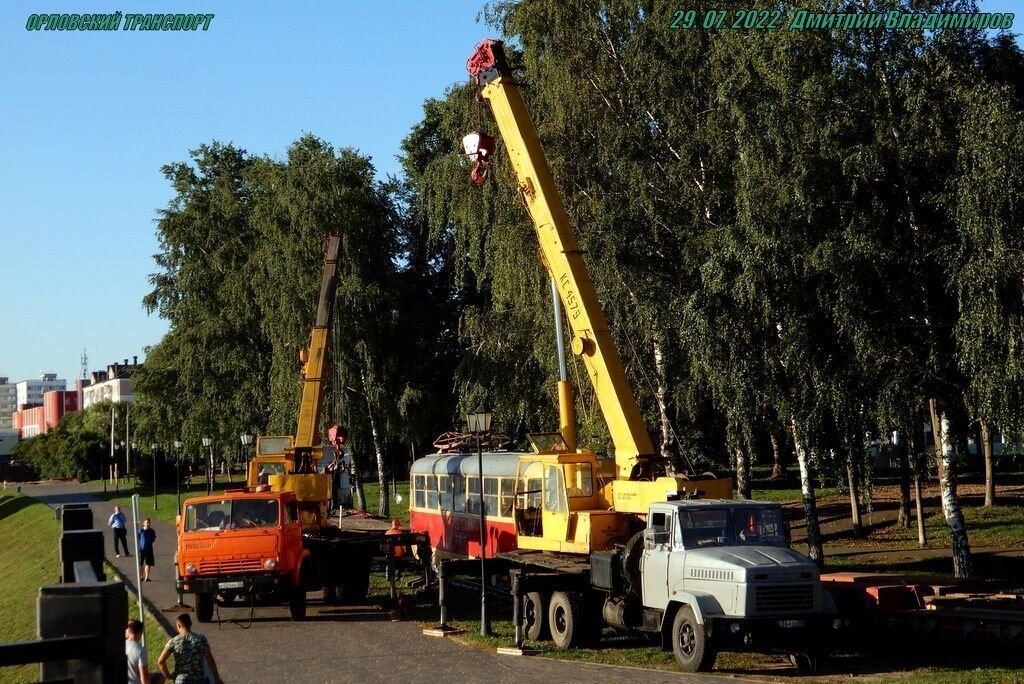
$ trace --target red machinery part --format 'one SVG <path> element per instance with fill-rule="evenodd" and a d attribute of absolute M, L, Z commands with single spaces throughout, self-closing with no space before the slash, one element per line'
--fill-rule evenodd
<path fill-rule="evenodd" d="M 485 39 L 476 46 L 474 53 L 467 61 L 466 67 L 471 76 L 475 78 L 482 72 L 495 66 L 496 60 L 494 52 L 494 45 L 500 45 L 500 42 L 492 39 Z"/>

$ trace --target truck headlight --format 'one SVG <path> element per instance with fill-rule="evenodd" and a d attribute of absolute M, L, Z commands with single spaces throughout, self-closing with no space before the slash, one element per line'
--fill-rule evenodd
<path fill-rule="evenodd" d="M 264 568 L 267 570 L 274 570 L 277 565 L 277 561 L 273 559 L 267 559 L 264 563 Z"/>
<path fill-rule="evenodd" d="M 188 563 L 187 565 L 186 563 L 185 569 L 188 574 L 196 574 L 197 570 L 196 566 L 192 563 Z"/>
<path fill-rule="evenodd" d="M 742 626 L 738 623 L 735 622 L 730 625 L 730 630 L 735 636 L 735 634 L 739 634 L 742 628 Z"/>
<path fill-rule="evenodd" d="M 834 618 L 832 622 L 832 626 L 834 630 L 838 630 L 842 628 L 842 623 L 841 619 L 837 617 L 838 618 Z"/>

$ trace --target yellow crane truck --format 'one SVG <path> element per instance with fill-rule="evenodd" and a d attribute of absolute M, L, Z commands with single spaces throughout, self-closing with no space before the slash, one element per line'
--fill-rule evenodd
<path fill-rule="evenodd" d="M 733 501 L 731 479 L 673 473 L 671 462 L 653 448 L 534 127 L 499 41 L 485 40 L 466 64 L 497 124 L 538 239 L 542 259 L 555 289 L 556 328 L 561 322 L 560 304 L 571 327 L 571 349 L 584 362 L 614 445 L 613 468 L 589 450 L 577 447 L 573 393 L 564 371 L 564 350 L 559 350 L 562 377 L 558 384 L 560 428 L 557 433 L 531 436 L 532 453 L 519 454 L 512 501 L 516 548 L 494 554 L 511 579 L 518 623 L 523 622 L 529 637 L 536 638 L 549 632 L 558 647 L 577 645 L 598 637 L 603 627 L 661 634 L 663 646 L 673 649 L 681 668 L 692 671 L 710 668 L 719 648 L 783 649 L 811 665 L 824 648 L 817 634 L 834 626 L 815 564 L 786 546 L 781 510 L 776 503 Z M 474 182 L 484 181 L 494 142 L 483 133 L 472 133 L 463 140 L 466 153 L 477 162 L 472 175 Z M 415 477 L 412 503 L 419 501 Z M 437 464 L 452 463 L 452 458 L 438 458 Z M 430 465 L 416 463 L 414 473 Z"/>

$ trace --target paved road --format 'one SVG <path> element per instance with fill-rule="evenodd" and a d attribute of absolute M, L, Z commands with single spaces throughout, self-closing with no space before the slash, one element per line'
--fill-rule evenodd
<path fill-rule="evenodd" d="M 236 622 L 195 626 L 207 636 L 226 682 L 271 682 L 396 681 L 408 683 L 465 682 L 511 683 L 538 682 L 593 682 L 634 684 L 638 682 L 738 682 L 735 677 L 695 676 L 649 670 L 567 662 L 544 658 L 506 656 L 470 648 L 450 640 L 423 636 L 419 625 L 407 622 L 391 623 L 386 613 L 373 606 L 339 607 L 320 604 L 311 593 L 307 622 L 291 623 L 285 607 L 261 607 L 248 630 Z M 175 536 L 171 525 L 154 520 L 157 537 L 152 582 L 142 584 L 146 598 L 160 610 L 175 604 L 173 557 Z M 54 506 L 64 503 L 89 502 L 94 512 L 94 526 L 104 528 L 113 506 L 90 495 L 96 488 L 75 483 L 46 483 L 23 486 L 23 492 Z M 107 558 L 126 576 L 130 591 L 135 591 L 134 557 L 114 559 L 111 535 L 107 534 Z M 222 609 L 223 618 L 247 616 L 247 609 Z M 151 645 L 151 662 L 155 665 L 155 653 L 161 649 Z M 172 622 L 177 609 L 162 613 Z"/>

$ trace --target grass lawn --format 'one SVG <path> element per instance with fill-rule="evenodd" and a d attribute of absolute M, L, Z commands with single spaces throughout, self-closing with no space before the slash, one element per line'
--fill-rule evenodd
<path fill-rule="evenodd" d="M 52 509 L 28 497 L 16 494 L 11 490 L 0 490 L 0 535 L 5 551 L 0 557 L 0 629 L 0 641 L 5 642 L 33 640 L 37 638 L 36 625 L 38 589 L 41 585 L 58 583 L 60 574 L 58 543 L 60 528 Z M 0 680 L 14 683 L 39 681 L 39 664 L 31 664 L 23 666 L 0 668 Z"/>
<path fill-rule="evenodd" d="M 751 496 L 753 500 L 783 502 L 802 501 L 802 492 L 799 488 L 767 489 L 753 488 L 751 491 Z M 815 488 L 815 499 L 819 500 L 840 495 L 841 493 L 839 489 L 834 487 Z"/>
<path fill-rule="evenodd" d="M 37 614 L 36 601 L 40 585 L 59 583 L 60 572 L 58 544 L 61 526 L 55 518 L 53 509 L 31 498 L 9 492 L 1 492 L 0 497 L 0 536 L 6 549 L 34 549 L 32 554 L 6 553 L 0 556 L 0 630 L 0 642 L 32 640 L 37 638 L 36 626 Z M 156 619 L 147 613 L 144 620 L 151 665 L 155 672 L 156 660 L 168 637 Z M 31 664 L 0 669 L 0 681 L 7 683 L 37 682 L 39 674 L 39 664 Z M 130 593 L 128 603 L 129 617 L 137 617 L 138 611 L 135 595 Z M 109 578 L 115 578 L 114 568 L 107 563 L 105 571 Z"/>

